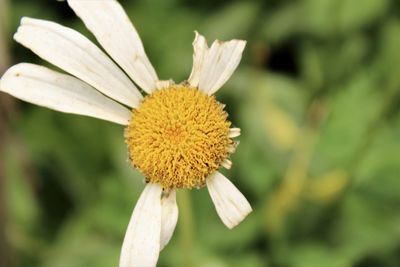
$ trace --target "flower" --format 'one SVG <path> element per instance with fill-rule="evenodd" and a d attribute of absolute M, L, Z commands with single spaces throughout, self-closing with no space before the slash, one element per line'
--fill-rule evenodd
<path fill-rule="evenodd" d="M 176 202 L 176 190 L 207 187 L 218 214 L 227 228 L 233 228 L 253 210 L 247 200 L 231 182 L 218 171 L 221 166 L 230 169 L 232 162 L 228 159 L 238 144 L 232 139 L 240 135 L 240 128 L 232 128 L 223 104 L 219 103 L 213 95 L 229 78 L 239 64 L 246 41 L 234 40 L 226 42 L 216 41 L 208 48 L 205 38 L 196 31 L 192 71 L 187 81 L 177 84 L 170 80 L 159 80 L 146 55 L 138 34 L 120 4 L 114 0 L 95 1 L 89 0 L 68 0 L 68 4 L 83 21 L 112 59 L 80 33 L 50 21 L 28 18 L 23 18 L 14 39 L 34 52 L 42 58 L 70 74 L 63 74 L 38 65 L 21 63 L 10 68 L 0 80 L 0 90 L 28 102 L 63 112 L 94 117 L 126 126 L 125 137 L 131 164 L 145 175 L 146 185 L 135 207 L 123 242 L 119 266 L 156 266 L 160 250 L 170 241 L 178 219 L 178 208 Z M 144 97 L 136 86 L 140 87 L 148 95 Z"/>

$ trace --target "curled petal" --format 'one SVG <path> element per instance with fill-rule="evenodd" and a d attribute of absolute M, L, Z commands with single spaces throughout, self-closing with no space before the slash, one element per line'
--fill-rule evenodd
<path fill-rule="evenodd" d="M 194 51 L 193 58 L 193 63 L 192 70 L 188 81 L 192 87 L 197 87 L 199 83 L 200 75 L 202 71 L 203 62 L 208 49 L 207 43 L 205 38 L 196 31 L 195 32 L 195 38 L 193 42 Z"/>
<path fill-rule="evenodd" d="M 225 42 L 216 40 L 209 49 L 208 48 L 204 37 L 200 35 L 196 31 L 196 36 L 193 43 L 194 51 L 192 72 L 189 78 L 189 82 L 192 86 L 197 87 L 206 94 L 211 95 L 221 88 L 234 72 L 240 62 L 244 48 L 245 48 L 246 42 L 242 40 L 233 40 Z"/>

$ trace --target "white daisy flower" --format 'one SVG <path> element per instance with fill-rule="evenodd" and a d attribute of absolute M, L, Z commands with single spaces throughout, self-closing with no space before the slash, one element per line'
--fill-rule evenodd
<path fill-rule="evenodd" d="M 70 74 L 62 74 L 38 65 L 23 63 L 11 67 L 0 80 L 0 90 L 28 102 L 63 112 L 94 117 L 126 126 L 125 139 L 129 154 L 130 163 L 145 175 L 146 185 L 135 207 L 123 242 L 120 260 L 120 267 L 143 266 L 155 266 L 160 252 L 171 238 L 178 219 L 178 208 L 176 202 L 176 190 L 207 187 L 218 214 L 227 228 L 234 228 L 253 210 L 247 200 L 231 182 L 217 170 L 221 167 L 230 168 L 232 164 L 228 157 L 235 151 L 236 144 L 232 139 L 240 135 L 240 129 L 232 128 L 223 104 L 219 103 L 213 95 L 224 85 L 239 64 L 246 42 L 242 40 L 233 40 L 226 42 L 216 41 L 208 48 L 205 38 L 196 32 L 194 45 L 193 66 L 189 79 L 177 85 L 170 80 L 160 80 L 148 59 L 139 36 L 120 4 L 114 0 L 68 0 L 68 4 L 83 21 L 112 59 L 80 33 L 50 21 L 28 18 L 23 18 L 14 39 L 44 59 Z M 148 94 L 143 97 L 138 87 Z"/>

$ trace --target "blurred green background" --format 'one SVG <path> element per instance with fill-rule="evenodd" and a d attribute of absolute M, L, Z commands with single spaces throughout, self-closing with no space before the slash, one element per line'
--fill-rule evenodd
<path fill-rule="evenodd" d="M 226 174 L 246 196 L 255 210 L 238 228 L 229 231 L 219 219 L 206 189 L 178 192 L 180 215 L 177 228 L 170 244 L 161 252 L 159 266 L 206 267 L 240 266 L 247 267 L 396 267 L 400 265 L 400 2 L 396 0 L 271 0 L 267 1 L 185 0 L 138 0 L 121 2 L 139 31 L 149 57 L 161 78 L 179 82 L 188 77 L 191 69 L 193 31 L 197 30 L 208 38 L 209 43 L 217 38 L 223 40 L 242 38 L 248 41 L 242 63 L 229 82 L 217 94 L 217 98 L 226 104 L 232 122 L 243 130 L 239 146 L 232 158 L 235 165 Z M 0 93 L 0 266 L 33 266 L 58 267 L 117 266 L 124 233 L 136 201 L 143 188 L 142 176 L 128 165 L 122 127 L 95 119 L 58 113 L 19 101 Z M 15 42 L 11 39 L 22 16 L 49 19 L 78 30 L 94 39 L 64 2 L 40 0 L 0 0 L 0 75 L 9 66 L 18 62 L 31 62 L 49 65 Z"/>

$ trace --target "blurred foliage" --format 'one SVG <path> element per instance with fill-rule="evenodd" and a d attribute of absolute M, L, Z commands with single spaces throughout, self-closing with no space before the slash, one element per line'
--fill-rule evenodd
<path fill-rule="evenodd" d="M 227 174 L 252 203 L 254 211 L 243 223 L 233 230 L 227 230 L 217 216 L 206 189 L 179 193 L 180 218 L 174 237 L 160 256 L 159 266 L 212 267 L 238 266 L 327 267 L 393 267 L 400 266 L 400 74 L 400 3 L 395 0 L 266 0 L 252 1 L 200 0 L 126 0 L 121 2 L 138 29 L 150 58 L 162 79 L 172 78 L 178 82 L 187 78 L 191 68 L 193 31 L 198 30 L 210 40 L 241 38 L 249 40 L 242 63 L 231 79 L 217 95 L 218 99 L 226 104 L 232 122 L 242 128 L 241 143 L 233 157 L 234 166 Z M 7 251 L 0 252 L 0 257 L 8 259 L 8 266 L 117 266 L 120 248 L 130 215 L 143 186 L 141 175 L 129 167 L 121 127 L 93 119 L 62 114 L 17 101 L 16 107 L 0 128 L 7 126 L 5 137 L 1 140 L 2 188 L 5 210 L 5 240 Z M 92 36 L 64 2 L 40 0 L 8 0 L 7 39 L 13 63 L 24 61 L 46 64 L 26 49 L 11 40 L 22 15 L 53 20 Z"/>

